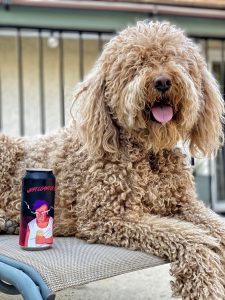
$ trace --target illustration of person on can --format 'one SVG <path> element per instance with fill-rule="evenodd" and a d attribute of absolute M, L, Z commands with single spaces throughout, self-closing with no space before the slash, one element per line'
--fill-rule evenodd
<path fill-rule="evenodd" d="M 47 201 L 43 200 L 36 200 L 33 206 L 33 211 L 35 211 L 36 218 L 35 218 L 28 223 L 26 233 L 25 242 L 25 246 L 28 247 L 34 247 L 39 246 L 46 244 L 52 244 L 53 242 L 53 219 L 52 217 L 48 215 L 49 207 L 49 205 Z"/>

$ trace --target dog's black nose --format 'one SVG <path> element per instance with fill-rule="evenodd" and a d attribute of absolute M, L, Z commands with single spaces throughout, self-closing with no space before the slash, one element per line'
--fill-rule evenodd
<path fill-rule="evenodd" d="M 155 89 L 156 89 L 161 92 L 165 92 L 165 91 L 169 90 L 169 87 L 170 89 L 172 82 L 171 84 L 171 79 L 167 76 L 164 75 L 157 77 L 154 82 L 154 85 Z"/>

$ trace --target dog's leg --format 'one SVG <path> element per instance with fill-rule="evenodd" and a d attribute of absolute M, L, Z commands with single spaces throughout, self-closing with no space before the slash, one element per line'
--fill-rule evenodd
<path fill-rule="evenodd" d="M 225 256 L 225 221 L 209 208 L 205 207 L 204 203 L 196 199 L 187 205 L 182 205 L 180 209 L 180 213 L 175 216 L 182 220 L 194 223 L 195 224 L 199 225 L 207 230 L 210 234 L 211 235 L 215 237 L 220 241 L 224 248 L 224 258 Z"/>
<path fill-rule="evenodd" d="M 2 209 L 0 209 L 0 235 L 1 233 L 12 234 L 18 234 L 19 230 L 19 223 L 15 219 L 11 219 L 7 218 L 7 216 L 6 211 L 5 211 Z"/>
<path fill-rule="evenodd" d="M 112 220 L 105 222 L 81 224 L 79 231 L 79 236 L 85 238 L 90 242 L 97 242 L 141 250 L 158 256 L 167 258 L 171 263 L 171 274 L 177 279 L 172 284 L 172 288 L 175 296 L 182 296 L 182 299 L 189 300 L 225 300 L 225 292 L 223 284 L 223 271 L 221 267 L 220 257 L 217 252 L 219 245 L 216 239 L 206 234 L 204 230 L 190 223 L 164 217 L 146 215 L 136 222 L 132 222 L 121 220 Z"/>
<path fill-rule="evenodd" d="M 22 173 L 24 170 L 23 166 L 24 150 L 22 139 L 15 139 L 8 137 L 4 134 L 0 134 L 0 233 L 18 233 L 19 219 L 20 206 L 21 198 L 21 181 Z"/>

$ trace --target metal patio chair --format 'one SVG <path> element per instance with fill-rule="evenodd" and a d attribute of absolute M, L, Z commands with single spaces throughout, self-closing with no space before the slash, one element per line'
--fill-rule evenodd
<path fill-rule="evenodd" d="M 91 244 L 79 239 L 65 237 L 55 238 L 54 245 L 51 249 L 40 251 L 28 251 L 21 249 L 18 243 L 18 236 L 12 235 L 0 235 L 0 292 L 13 295 L 20 294 L 26 300 L 51 300 L 55 299 L 55 292 L 70 287 L 74 287 L 89 283 L 98 280 L 126 273 L 167 263 L 165 260 L 139 251 L 134 251 L 119 247 L 108 246 L 99 244 Z"/>

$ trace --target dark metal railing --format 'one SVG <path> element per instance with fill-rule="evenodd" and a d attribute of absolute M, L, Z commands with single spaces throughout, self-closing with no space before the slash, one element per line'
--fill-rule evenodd
<path fill-rule="evenodd" d="M 0 25 L 0 44 L 1 42 L 1 32 L 9 29 L 15 31 L 15 51 L 17 58 L 18 94 L 18 99 L 15 99 L 19 107 L 19 116 L 18 120 L 19 134 L 24 135 L 26 134 L 25 117 L 25 109 L 26 101 L 25 97 L 24 72 L 24 64 L 26 60 L 23 45 L 23 30 L 29 30 L 36 34 L 38 70 L 38 97 L 40 116 L 37 124 L 40 124 L 39 133 L 44 134 L 46 131 L 47 118 L 46 120 L 46 101 L 47 101 L 45 93 L 48 84 L 45 77 L 45 58 L 44 39 L 43 34 L 47 31 L 50 37 L 57 33 L 58 39 L 58 85 L 54 87 L 59 93 L 59 122 L 58 127 L 61 127 L 65 125 L 65 47 L 65 39 L 64 34 L 67 33 L 77 34 L 76 41 L 78 44 L 78 51 L 79 61 L 76 66 L 79 76 L 79 80 L 82 81 L 85 75 L 85 50 L 84 44 L 85 40 L 84 35 L 89 34 L 95 35 L 97 42 L 98 53 L 101 53 L 104 42 L 103 36 L 105 35 L 113 36 L 116 32 L 108 31 L 100 31 L 72 29 L 50 28 L 45 28 L 22 26 L 6 26 Z M 224 48 L 225 38 L 210 37 L 204 36 L 191 36 L 194 40 L 202 46 L 202 52 L 210 66 L 220 83 L 222 93 L 225 95 L 225 46 Z M 0 130 L 4 130 L 3 117 L 4 113 L 3 88 L 4 79 L 0 72 Z M 211 49 L 210 43 L 220 43 L 220 46 L 215 49 L 219 53 L 214 64 L 210 53 Z M 211 196 L 211 175 L 209 175 L 209 182 L 208 186 L 210 190 L 209 197 Z M 223 148 L 223 160 L 225 156 L 225 148 Z M 211 198 L 208 200 L 211 204 Z M 8 87 L 13 88 L 17 87 Z"/>
<path fill-rule="evenodd" d="M 45 103 L 46 103 L 45 94 L 46 82 L 44 77 L 45 75 L 45 66 L 44 59 L 45 57 L 43 41 L 43 33 L 47 31 L 50 35 L 57 32 L 58 38 L 58 60 L 59 64 L 58 75 L 59 86 L 55 87 L 59 90 L 59 99 L 60 103 L 59 107 L 60 111 L 60 122 L 59 126 L 65 126 L 65 94 L 64 90 L 65 82 L 64 47 L 65 38 L 62 34 L 67 33 L 74 33 L 78 35 L 79 51 L 79 63 L 77 67 L 79 70 L 79 80 L 83 80 L 85 74 L 84 69 L 85 58 L 84 51 L 84 34 L 93 34 L 97 37 L 98 51 L 100 54 L 104 42 L 102 36 L 105 34 L 112 36 L 116 33 L 109 31 L 79 30 L 72 29 L 50 28 L 43 28 L 26 26 L 0 25 L 0 34 L 2 30 L 14 29 L 16 33 L 15 37 L 16 43 L 18 79 L 18 84 L 19 124 L 19 133 L 22 135 L 26 134 L 25 125 L 25 111 L 24 113 L 25 106 L 24 91 L 24 63 L 23 40 L 23 30 L 29 30 L 36 34 L 38 57 L 39 88 L 39 98 L 40 120 L 40 133 L 44 134 L 46 130 Z M 221 45 L 220 50 L 221 56 L 218 62 L 217 68 L 218 68 L 216 76 L 220 80 L 222 93 L 225 94 L 225 83 L 224 44 L 225 37 L 221 38 L 201 36 L 191 36 L 195 41 L 203 46 L 203 53 L 205 56 L 207 61 L 209 61 L 209 51 L 210 47 L 209 43 L 212 41 L 220 42 Z M 3 125 L 2 118 L 2 79 L 0 75 L 0 131 Z"/>
<path fill-rule="evenodd" d="M 79 65 L 77 66 L 79 69 L 79 80 L 83 80 L 84 76 L 84 64 L 85 60 L 84 53 L 84 34 L 91 34 L 96 35 L 98 42 L 98 50 L 100 54 L 103 44 L 102 36 L 106 34 L 107 35 L 112 35 L 115 33 L 111 31 L 78 30 L 71 29 L 49 28 L 43 28 L 26 26 L 0 25 L 0 34 L 2 30 L 11 29 L 16 31 L 16 41 L 18 80 L 18 89 L 19 93 L 18 97 L 19 109 L 19 131 L 20 135 L 25 135 L 25 120 L 24 105 L 25 107 L 24 98 L 24 81 L 23 66 L 24 62 L 22 34 L 22 30 L 31 30 L 32 32 L 37 34 L 38 54 L 39 70 L 39 93 L 40 119 L 40 133 L 44 134 L 46 131 L 45 104 L 45 93 L 44 91 L 46 86 L 44 75 L 44 61 L 43 38 L 42 33 L 47 31 L 51 34 L 54 33 L 58 34 L 58 56 L 59 68 L 58 72 L 59 78 L 59 87 L 55 87 L 59 89 L 60 109 L 60 122 L 59 126 L 65 126 L 65 109 L 64 86 L 65 82 L 64 69 L 64 40 L 63 33 L 73 33 L 78 34 L 79 52 Z M 1 102 L 2 98 L 1 79 L 0 75 L 0 130 L 2 130 L 2 111 Z"/>
<path fill-rule="evenodd" d="M 203 47 L 202 51 L 205 58 L 209 64 L 210 58 L 209 52 L 210 48 L 209 42 L 219 42 L 220 44 L 220 48 L 218 48 L 219 51 L 221 55 L 220 56 L 220 60 L 216 62 L 219 63 L 220 67 L 220 72 L 218 73 L 214 70 L 212 69 L 211 71 L 213 72 L 220 84 L 221 91 L 224 97 L 225 95 L 225 59 L 225 49 L 224 45 L 225 41 L 225 37 L 219 37 L 221 38 L 209 36 L 211 37 L 203 36 L 191 36 L 195 42 L 202 45 L 203 43 Z"/>

